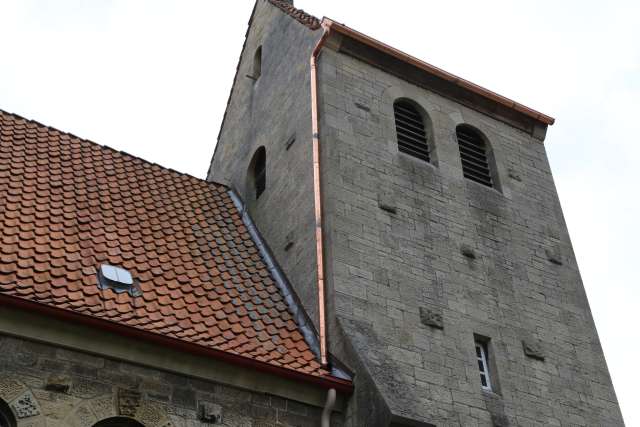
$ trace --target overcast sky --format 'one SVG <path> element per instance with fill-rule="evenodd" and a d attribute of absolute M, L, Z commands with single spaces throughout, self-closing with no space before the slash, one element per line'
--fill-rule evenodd
<path fill-rule="evenodd" d="M 448 1 L 296 0 L 296 5 L 320 17 L 330 17 L 444 69 L 557 118 L 545 142 L 598 330 L 627 425 L 640 426 L 638 399 L 640 347 L 640 287 L 635 265 L 638 261 L 640 204 L 637 186 L 640 143 L 635 125 L 640 113 L 640 1 Z M 172 1 L 0 0 L 0 108 L 204 179 L 236 67 L 253 1 L 176 0 Z"/>

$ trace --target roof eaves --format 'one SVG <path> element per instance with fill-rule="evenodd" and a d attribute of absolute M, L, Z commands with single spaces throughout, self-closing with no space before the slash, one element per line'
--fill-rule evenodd
<path fill-rule="evenodd" d="M 0 293 L 0 304 L 49 316 L 62 320 L 82 324 L 131 338 L 140 339 L 159 345 L 169 347 L 196 355 L 210 357 L 239 366 L 257 370 L 263 372 L 270 373 L 285 378 L 302 381 L 326 389 L 334 388 L 340 392 L 351 394 L 354 388 L 351 381 L 332 376 L 317 376 L 282 367 L 236 354 L 203 346 L 168 336 L 144 330 L 109 320 L 99 318 L 21 298 Z"/>

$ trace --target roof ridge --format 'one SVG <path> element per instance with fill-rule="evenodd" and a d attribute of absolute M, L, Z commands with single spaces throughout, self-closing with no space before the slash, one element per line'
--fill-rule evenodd
<path fill-rule="evenodd" d="M 130 158 L 134 160 L 138 160 L 146 164 L 168 171 L 181 178 L 185 178 L 195 180 L 201 183 L 216 185 L 220 186 L 228 190 L 230 187 L 222 183 L 199 178 L 187 173 L 178 171 L 172 168 L 164 166 L 127 152 L 123 150 L 119 150 L 104 144 L 100 144 L 89 139 L 83 138 L 70 132 L 61 130 L 55 127 L 47 125 L 36 120 L 28 118 L 16 113 L 10 112 L 0 108 L 0 116 L 5 115 L 11 116 L 17 119 L 23 120 L 34 125 L 53 131 L 58 132 L 62 135 L 66 135 L 77 140 L 82 143 L 84 143 L 103 149 L 112 151 L 117 154 Z"/>
<path fill-rule="evenodd" d="M 316 30 L 320 28 L 321 24 L 320 19 L 306 12 L 302 9 L 297 8 L 290 2 L 286 0 L 268 0 L 271 4 L 278 8 L 288 15 L 295 19 L 299 22 L 307 27 L 312 30 Z"/>

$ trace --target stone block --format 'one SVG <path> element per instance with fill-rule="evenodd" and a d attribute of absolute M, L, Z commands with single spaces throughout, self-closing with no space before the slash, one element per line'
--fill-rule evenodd
<path fill-rule="evenodd" d="M 15 414 L 18 419 L 22 419 L 40 415 L 41 412 L 38 404 L 32 392 L 31 391 L 27 391 L 17 398 L 11 403 L 11 407 Z"/>
<path fill-rule="evenodd" d="M 545 356 L 542 344 L 539 340 L 531 339 L 522 340 L 523 351 L 526 356 L 531 358 L 543 361 L 545 360 Z"/>
<path fill-rule="evenodd" d="M 211 402 L 201 401 L 198 404 L 198 419 L 203 422 L 216 424 L 224 422 L 223 421 L 222 406 Z"/>
<path fill-rule="evenodd" d="M 378 194 L 378 207 L 383 210 L 392 214 L 397 214 L 397 202 L 395 196 L 392 194 L 387 192 L 383 192 Z"/>
<path fill-rule="evenodd" d="M 119 389 L 117 394 L 118 402 L 117 406 L 119 415 L 128 416 L 134 417 L 141 403 L 141 393 L 133 390 Z"/>
<path fill-rule="evenodd" d="M 441 309 L 430 308 L 424 307 L 420 307 L 419 310 L 420 320 L 424 325 L 439 329 L 443 329 L 444 327 L 442 311 Z"/>
<path fill-rule="evenodd" d="M 51 374 L 48 378 L 45 384 L 45 390 L 50 391 L 61 393 L 68 393 L 72 383 L 71 379 L 69 376 L 58 374 Z"/>

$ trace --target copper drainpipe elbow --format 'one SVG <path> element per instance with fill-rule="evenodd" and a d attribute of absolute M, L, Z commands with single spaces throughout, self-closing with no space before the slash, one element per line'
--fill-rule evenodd
<path fill-rule="evenodd" d="M 327 351 L 326 310 L 324 274 L 323 241 L 322 210 L 321 185 L 320 172 L 320 146 L 318 116 L 318 98 L 317 59 L 322 48 L 330 32 L 330 24 L 325 24 L 324 19 L 322 24 L 323 32 L 312 53 L 310 61 L 311 100 L 312 122 L 313 179 L 315 216 L 315 229 L 317 272 L 318 304 L 319 329 L 320 355 L 321 363 L 325 368 L 328 364 Z"/>

